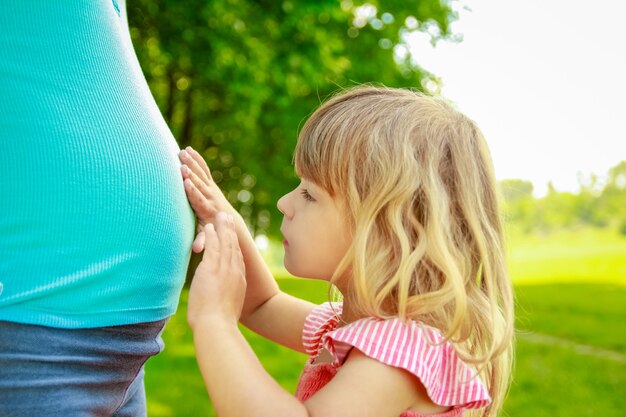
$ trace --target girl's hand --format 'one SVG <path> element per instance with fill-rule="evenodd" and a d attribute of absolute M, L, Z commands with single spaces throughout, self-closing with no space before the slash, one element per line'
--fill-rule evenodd
<path fill-rule="evenodd" d="M 196 269 L 189 293 L 187 318 L 192 330 L 200 323 L 216 319 L 222 322 L 230 322 L 236 325 L 241 314 L 246 291 L 245 268 L 232 218 L 224 212 L 220 212 L 216 215 L 215 224 L 209 223 L 203 228 L 206 237 L 205 248 L 202 260 Z"/>
<path fill-rule="evenodd" d="M 195 253 L 199 253 L 204 249 L 206 237 L 204 227 L 209 223 L 214 221 L 218 212 L 224 212 L 234 217 L 239 215 L 229 202 L 212 178 L 210 170 L 208 166 L 201 155 L 190 146 L 180 151 L 179 156 L 182 162 L 181 171 L 183 176 L 185 189 L 190 204 L 198 219 L 198 227 L 196 237 L 192 245 L 192 249 Z"/>

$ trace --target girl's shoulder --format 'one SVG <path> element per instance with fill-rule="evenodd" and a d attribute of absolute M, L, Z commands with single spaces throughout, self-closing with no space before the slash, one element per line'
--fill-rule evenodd
<path fill-rule="evenodd" d="M 439 330 L 415 321 L 403 321 L 398 318 L 386 319 L 367 317 L 340 327 L 342 307 L 341 303 L 324 303 L 314 309 L 306 319 L 303 331 L 303 344 L 308 354 L 314 359 L 324 348 L 332 355 L 336 364 L 340 365 L 345 361 L 351 349 L 356 348 L 369 357 L 388 365 L 403 369 L 416 376 L 425 387 L 430 398 L 437 404 L 451 406 L 461 406 L 465 408 L 480 408 L 489 404 L 491 400 L 486 386 L 477 374 L 475 369 L 460 358 L 451 343 L 447 341 Z"/>
<path fill-rule="evenodd" d="M 302 337 L 303 345 L 307 354 L 314 357 L 317 356 L 322 347 L 321 342 L 323 337 L 329 332 L 333 331 L 338 327 L 341 320 L 341 315 L 343 308 L 342 303 L 333 303 L 327 302 L 315 307 L 306 318 L 303 329 Z"/>

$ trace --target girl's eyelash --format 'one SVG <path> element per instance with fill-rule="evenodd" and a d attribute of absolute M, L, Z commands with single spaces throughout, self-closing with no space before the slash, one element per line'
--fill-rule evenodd
<path fill-rule="evenodd" d="M 308 190 L 302 188 L 301 193 L 306 201 L 315 201 L 315 199 L 309 194 Z"/>

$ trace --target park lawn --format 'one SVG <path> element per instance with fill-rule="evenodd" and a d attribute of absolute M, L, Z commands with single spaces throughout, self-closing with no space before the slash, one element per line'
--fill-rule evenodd
<path fill-rule="evenodd" d="M 626 286 L 611 284 L 562 284 L 516 285 L 517 311 L 516 360 L 513 384 L 504 409 L 511 416 L 547 416 L 623 416 L 626 409 L 626 307 Z"/>
<path fill-rule="evenodd" d="M 623 416 L 626 403 L 626 238 L 593 231 L 590 236 L 576 238 L 566 233 L 515 242 L 510 254 L 511 270 L 515 283 L 517 310 L 516 360 L 513 383 L 505 405 L 505 414 L 514 417 L 604 416 Z M 164 334 L 167 349 L 147 364 L 146 379 L 149 415 L 153 417 L 168 416 L 214 416 L 195 361 L 191 334 L 185 321 L 186 290 L 182 298 L 179 313 L 172 318 Z M 243 329 L 244 333 L 266 368 L 286 390 L 294 391 L 305 356 L 269 342 Z M 279 280 L 282 290 L 318 303 L 327 300 L 326 284 L 322 282 L 285 278 Z M 567 274 L 573 271 L 577 274 L 567 282 Z M 543 267 L 526 263 L 542 263 Z M 594 248 L 585 251 L 584 246 Z"/>
<path fill-rule="evenodd" d="M 513 281 L 518 284 L 559 283 L 559 282 L 570 283 L 576 282 L 593 283 L 605 282 L 626 285 L 626 236 L 620 235 L 613 229 L 595 229 L 589 228 L 578 230 L 562 230 L 547 234 L 524 235 L 511 228 L 508 233 L 508 264 Z"/>

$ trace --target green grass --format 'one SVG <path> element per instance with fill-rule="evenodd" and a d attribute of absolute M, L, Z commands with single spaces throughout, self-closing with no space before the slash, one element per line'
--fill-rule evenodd
<path fill-rule="evenodd" d="M 565 230 L 546 235 L 537 235 L 529 236 L 520 234 L 513 231 L 509 232 L 509 267 L 512 278 L 518 284 L 554 283 L 559 282 L 569 283 L 576 282 L 596 283 L 605 282 L 626 285 L 626 237 L 618 235 L 613 229 L 584 229 L 579 231 L 571 230 Z"/>
<path fill-rule="evenodd" d="M 573 283 L 567 284 L 522 285 L 516 287 L 517 309 L 517 327 L 521 332 L 530 331 L 567 339 L 574 343 L 587 344 L 603 349 L 612 350 L 626 355 L 626 287 L 620 285 L 604 284 L 589 284 Z"/>
<path fill-rule="evenodd" d="M 516 366 L 513 383 L 505 405 L 505 413 L 514 417 L 563 417 L 568 416 L 587 417 L 623 417 L 626 405 L 626 363 L 613 361 L 601 356 L 582 355 L 574 348 L 531 342 L 519 337 L 516 348 L 517 352 Z"/>
<path fill-rule="evenodd" d="M 587 230 L 580 233 L 564 232 L 546 236 L 511 236 L 510 266 L 515 285 L 517 307 L 517 323 L 516 363 L 513 384 L 505 405 L 505 414 L 514 417 L 624 416 L 626 408 L 626 239 L 608 231 Z M 186 293 L 184 293 L 179 312 L 169 323 L 164 335 L 166 350 L 148 363 L 146 377 L 149 415 L 153 417 L 178 416 L 215 416 L 195 362 L 191 333 L 185 322 Z M 245 334 L 267 370 L 289 391 L 294 391 L 305 356 L 268 342 L 244 329 Z M 286 292 L 317 302 L 326 301 L 326 284 L 317 281 L 282 279 L 278 282 Z"/>
<path fill-rule="evenodd" d="M 521 285 L 516 287 L 517 299 L 517 329 L 516 362 L 513 386 L 504 408 L 509 415 L 517 417 L 528 416 L 623 416 L 626 409 L 626 309 L 626 287 L 620 285 L 574 283 L 570 284 Z"/>

